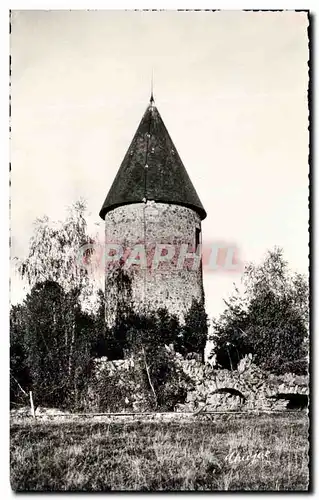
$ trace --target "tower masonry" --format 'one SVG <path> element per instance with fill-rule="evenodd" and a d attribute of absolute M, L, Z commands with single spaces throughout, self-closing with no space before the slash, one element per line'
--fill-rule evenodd
<path fill-rule="evenodd" d="M 207 215 L 159 113 L 152 97 L 101 209 L 100 215 L 105 221 L 106 249 L 105 276 L 106 302 L 116 299 L 116 292 L 113 278 L 115 270 L 121 267 L 130 278 L 132 299 L 135 308 L 139 311 L 150 311 L 165 307 L 182 320 L 193 301 L 204 302 L 200 245 L 201 245 L 201 222 Z"/>

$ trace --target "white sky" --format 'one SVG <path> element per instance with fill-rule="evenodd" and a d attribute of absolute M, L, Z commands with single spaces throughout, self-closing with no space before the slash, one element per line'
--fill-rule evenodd
<path fill-rule="evenodd" d="M 308 109 L 307 101 L 308 67 L 307 16 L 300 12 L 247 12 L 237 11 L 207 12 L 17 11 L 13 14 L 11 44 L 12 66 L 12 128 L 11 151 L 12 173 L 11 206 L 12 256 L 23 257 L 26 253 L 34 219 L 45 214 L 54 219 L 64 219 L 66 207 L 80 197 L 88 199 L 91 228 L 96 232 L 98 221 L 103 235 L 103 223 L 98 213 L 149 100 L 151 72 L 154 68 L 156 104 L 208 215 L 203 224 L 203 241 L 225 240 L 237 245 L 244 260 L 261 261 L 266 251 L 276 245 L 281 246 L 292 269 L 306 273 L 308 269 Z M 240 276 L 220 273 L 204 275 L 207 311 L 211 317 L 223 309 L 223 302 Z M 23 297 L 23 285 L 13 273 L 11 298 L 14 303 Z"/>

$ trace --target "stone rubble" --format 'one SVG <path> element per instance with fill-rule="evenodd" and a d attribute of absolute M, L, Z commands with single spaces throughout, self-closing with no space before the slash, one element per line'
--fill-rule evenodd
<path fill-rule="evenodd" d="M 167 351 L 173 356 L 177 367 L 183 370 L 191 381 L 185 403 L 176 405 L 175 411 L 182 412 L 192 412 L 266 410 L 281 410 L 287 408 L 288 400 L 271 398 L 277 394 L 309 394 L 308 385 L 308 377 L 295 375 L 290 373 L 280 376 L 266 373 L 254 364 L 251 355 L 246 356 L 239 364 L 236 370 L 215 369 L 208 363 L 202 364 L 195 355 L 193 359 L 184 359 L 182 355 L 175 352 L 172 345 L 166 347 Z M 96 360 L 97 376 L 105 369 L 111 375 L 117 373 L 123 375 L 123 381 L 127 373 L 134 365 L 133 359 L 109 361 L 105 358 Z M 135 400 L 132 405 L 134 411 L 138 411 L 143 400 L 143 396 L 139 392 L 139 388 L 136 384 L 134 395 Z"/>

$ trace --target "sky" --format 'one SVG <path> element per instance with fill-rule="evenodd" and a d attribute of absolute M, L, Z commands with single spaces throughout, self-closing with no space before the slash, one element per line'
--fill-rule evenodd
<path fill-rule="evenodd" d="M 280 245 L 292 271 L 308 273 L 308 105 L 307 101 L 308 71 L 307 14 L 302 12 L 254 12 L 232 11 L 211 12 L 79 11 L 14 11 L 12 17 L 11 51 L 12 61 L 11 94 L 12 99 L 11 132 L 11 257 L 26 257 L 35 218 L 46 214 L 54 220 L 66 218 L 66 208 L 81 197 L 88 201 L 89 229 L 103 238 L 104 224 L 98 213 L 149 101 L 152 70 L 154 74 L 155 102 L 207 213 L 202 229 L 204 241 L 224 241 L 236 245 L 242 260 L 260 263 L 268 250 Z M 241 279 L 240 273 L 204 273 L 206 305 L 209 318 L 223 311 L 225 299 Z M 11 299 L 13 303 L 22 300 L 26 289 L 11 265 Z"/>

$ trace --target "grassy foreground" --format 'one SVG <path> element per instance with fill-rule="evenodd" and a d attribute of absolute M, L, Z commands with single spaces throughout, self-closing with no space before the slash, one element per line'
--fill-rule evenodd
<path fill-rule="evenodd" d="M 229 415 L 214 422 L 203 421 L 181 422 L 123 422 L 115 423 L 97 422 L 93 420 L 78 422 L 35 422 L 13 423 L 11 427 L 11 484 L 14 491 L 84 491 L 137 490 L 141 491 L 160 490 L 282 490 L 298 491 L 308 489 L 308 421 L 305 413 L 235 418 Z"/>

